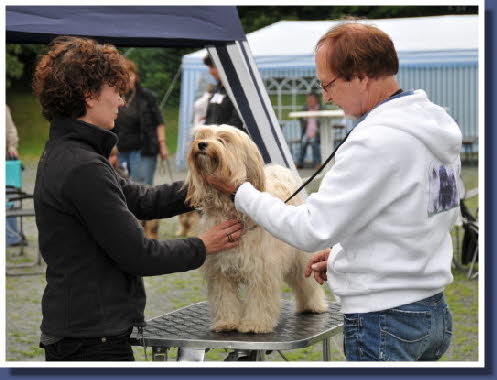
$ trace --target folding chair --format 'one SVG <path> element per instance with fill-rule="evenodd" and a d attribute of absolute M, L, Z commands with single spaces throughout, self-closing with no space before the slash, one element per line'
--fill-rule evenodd
<path fill-rule="evenodd" d="M 467 276 L 468 279 L 475 279 L 479 273 L 474 271 L 475 265 L 478 260 L 478 248 L 479 232 L 478 223 L 475 217 L 471 215 L 464 203 L 464 200 L 461 200 L 461 208 L 462 226 L 464 230 L 464 234 L 461 251 L 461 261 L 462 265 L 469 265 Z"/>
<path fill-rule="evenodd" d="M 19 256 L 24 255 L 24 251 L 25 243 L 24 245 L 25 238 L 23 228 L 23 219 L 17 215 L 22 208 L 22 200 L 32 198 L 32 195 L 23 192 L 20 187 L 10 185 L 6 185 L 6 241 L 9 237 L 22 243 L 14 245 L 20 247 Z M 19 224 L 17 223 L 19 218 Z"/>
<path fill-rule="evenodd" d="M 475 271 L 475 266 L 478 261 L 479 251 L 478 247 L 479 235 L 479 227 L 477 219 L 477 216 L 472 215 L 465 204 L 465 200 L 474 196 L 477 195 L 477 189 L 467 192 L 466 196 L 460 199 L 460 208 L 461 214 L 456 226 L 456 246 L 453 257 L 453 266 L 462 271 L 467 271 L 467 279 L 475 279 L 478 275 L 478 271 Z M 462 228 L 464 234 L 461 241 L 459 233 Z"/>
<path fill-rule="evenodd" d="M 23 231 L 23 217 L 35 217 L 34 208 L 26 209 L 22 207 L 22 201 L 25 199 L 32 199 L 34 195 L 24 192 L 19 186 L 7 185 L 6 188 L 6 218 L 18 218 L 20 221 L 20 227 L 18 231 L 10 230 L 13 234 L 19 234 L 19 236 L 24 236 Z M 44 271 L 35 271 L 23 272 L 11 271 L 12 269 L 17 270 L 17 269 L 30 268 L 36 266 L 40 266 L 42 263 L 41 252 L 37 248 L 37 256 L 35 260 L 29 263 L 7 265 L 6 267 L 8 276 L 35 275 L 44 273 Z M 24 245 L 20 245 L 20 250 L 19 255 L 24 255 Z M 6 228 L 9 228 L 8 223 Z"/>

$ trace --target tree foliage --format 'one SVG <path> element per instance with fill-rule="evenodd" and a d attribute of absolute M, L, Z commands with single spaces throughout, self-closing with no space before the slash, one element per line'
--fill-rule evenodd
<path fill-rule="evenodd" d="M 303 6 L 299 7 L 291 6 L 238 6 L 238 13 L 245 33 L 249 33 L 276 22 L 284 20 L 288 21 L 295 20 L 307 21 L 326 20 L 333 20 L 340 19 L 347 16 L 352 17 L 373 19 L 390 18 L 417 17 L 450 14 L 477 14 L 479 9 L 475 6 Z"/>
<path fill-rule="evenodd" d="M 166 92 L 173 83 L 172 82 L 180 68 L 182 58 L 184 54 L 190 53 L 196 50 L 191 48 L 129 48 L 121 50 L 125 56 L 133 61 L 138 66 L 140 81 L 143 86 L 152 90 L 156 95 L 160 103 Z M 180 82 L 179 77 L 175 83 L 170 96 L 165 104 L 177 106 L 179 100 Z"/>
<path fill-rule="evenodd" d="M 23 72 L 24 64 L 19 60 L 19 55 L 22 50 L 21 45 L 17 44 L 10 44 L 6 46 L 6 85 L 8 89 L 11 84 L 11 78 L 20 78 Z"/>

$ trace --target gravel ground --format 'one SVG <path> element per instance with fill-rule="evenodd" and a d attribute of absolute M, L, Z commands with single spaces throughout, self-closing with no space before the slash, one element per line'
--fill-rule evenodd
<path fill-rule="evenodd" d="M 45 284 L 44 265 L 12 270 L 10 265 L 28 264 L 37 258 L 37 232 L 33 217 L 24 219 L 24 231 L 29 240 L 29 245 L 20 256 L 20 248 L 7 248 L 7 272 L 13 274 L 24 272 L 23 276 L 7 275 L 6 280 L 6 355 L 7 361 L 40 361 L 44 359 L 43 350 L 38 347 L 41 319 L 41 309 L 40 302 Z M 456 273 L 454 283 L 447 288 L 447 298 L 453 312 L 455 324 L 453 343 L 442 360 L 473 361 L 478 359 L 478 281 L 467 281 L 463 274 Z M 191 272 L 144 278 L 148 298 L 145 313 L 147 319 L 166 313 L 189 304 L 206 300 L 206 293 L 200 272 L 196 270 Z M 314 361 L 321 359 L 321 343 L 307 348 L 283 352 L 288 360 Z M 23 189 L 32 194 L 36 170 L 36 162 L 24 162 L 25 168 L 23 175 Z M 177 218 L 161 220 L 160 231 L 160 238 L 173 238 L 177 225 Z M 343 338 L 341 334 L 332 341 L 332 360 L 344 360 L 341 344 Z M 227 355 L 224 350 L 210 350 L 207 355 L 206 360 L 223 360 Z M 170 182 L 168 174 L 161 176 L 156 176 L 155 184 Z M 135 348 L 135 356 L 137 360 L 145 360 L 143 348 Z M 279 361 L 283 360 L 278 353 L 274 352 L 268 356 L 268 360 Z M 283 298 L 291 298 L 289 289 L 285 286 L 282 290 Z M 173 172 L 174 180 L 184 179 L 184 173 Z M 32 200 L 24 201 L 23 208 L 32 208 Z M 301 171 L 302 178 L 311 175 L 311 170 Z M 175 350 L 171 351 L 171 359 L 175 358 Z M 175 160 L 171 157 L 171 167 Z M 150 350 L 147 357 L 150 359 Z"/>

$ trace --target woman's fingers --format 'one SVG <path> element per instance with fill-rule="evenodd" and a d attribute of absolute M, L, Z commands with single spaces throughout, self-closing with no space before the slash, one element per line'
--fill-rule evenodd
<path fill-rule="evenodd" d="M 231 234 L 233 234 L 239 231 L 242 231 L 244 226 L 243 225 L 242 223 L 238 223 L 224 229 L 223 231 L 226 235 Z"/>

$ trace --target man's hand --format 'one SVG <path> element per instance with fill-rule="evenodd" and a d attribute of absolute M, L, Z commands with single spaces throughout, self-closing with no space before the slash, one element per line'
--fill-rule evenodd
<path fill-rule="evenodd" d="M 237 190 L 237 186 L 233 184 L 228 184 L 221 181 L 216 177 L 214 175 L 208 174 L 204 177 L 207 182 L 207 183 L 219 191 L 227 195 L 231 195 L 232 194 Z"/>
<path fill-rule="evenodd" d="M 319 284 L 323 284 L 327 279 L 326 270 L 327 272 L 327 262 L 331 249 L 328 249 L 315 253 L 312 257 L 307 263 L 304 272 L 305 277 L 309 277 L 314 272 L 314 278 Z"/>

